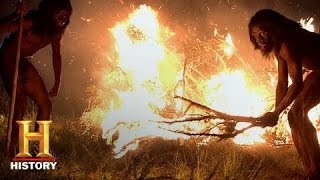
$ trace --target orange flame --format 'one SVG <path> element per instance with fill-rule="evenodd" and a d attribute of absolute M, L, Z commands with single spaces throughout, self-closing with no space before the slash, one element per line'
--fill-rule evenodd
<path fill-rule="evenodd" d="M 308 18 L 304 18 L 300 19 L 300 23 L 304 29 L 308 30 L 309 31 L 314 32 L 315 30 L 315 28 L 313 24 L 312 23 L 314 19 L 315 18 L 312 17 Z"/>
<path fill-rule="evenodd" d="M 113 142 L 116 145 L 114 150 L 120 158 L 127 150 L 136 148 L 139 141 L 145 138 L 158 136 L 170 139 L 174 139 L 180 136 L 169 133 L 156 123 L 150 120 L 155 120 L 164 119 L 159 114 L 168 104 L 170 95 L 168 92 L 173 92 L 174 86 L 177 82 L 176 75 L 179 69 L 177 65 L 179 59 L 171 52 L 162 45 L 161 33 L 163 33 L 157 18 L 157 13 L 149 7 L 143 5 L 131 14 L 127 20 L 116 25 L 111 31 L 115 39 L 116 45 L 116 49 L 118 56 L 119 68 L 126 73 L 127 79 L 129 79 L 129 91 L 116 93 L 121 101 L 118 109 L 115 108 L 111 110 L 102 126 L 105 133 L 107 133 L 108 142 L 112 142 L 111 138 L 113 134 L 119 134 L 119 138 Z M 171 36 L 173 33 L 166 31 L 165 36 Z"/>
<path fill-rule="evenodd" d="M 159 21 L 155 11 L 146 5 L 142 5 L 129 15 L 128 19 L 117 24 L 110 30 L 115 40 L 115 45 L 117 70 L 107 76 L 123 86 L 120 90 L 114 88 L 118 101 L 111 103 L 107 117 L 102 124 L 102 128 L 109 143 L 113 143 L 115 147 L 114 151 L 119 158 L 129 150 L 134 150 L 140 141 L 146 139 L 154 137 L 161 137 L 167 139 L 188 139 L 190 136 L 174 133 L 167 130 L 184 129 L 195 131 L 205 128 L 209 125 L 204 122 L 194 122 L 170 125 L 161 123 L 157 120 L 177 118 L 181 113 L 183 109 L 182 103 L 173 101 L 173 95 L 187 96 L 194 91 L 190 92 L 186 92 L 186 87 L 185 76 L 191 77 L 185 73 L 186 65 L 182 65 L 182 58 L 171 48 L 166 48 L 166 40 L 170 38 L 174 33 L 167 28 L 162 26 Z M 258 116 L 265 112 L 268 105 L 265 100 L 270 93 L 262 88 L 251 83 L 247 78 L 247 72 L 239 70 L 233 71 L 222 69 L 220 73 L 214 75 L 210 78 L 196 83 L 201 89 L 197 95 L 204 99 L 200 102 L 220 111 L 236 115 L 241 115 Z M 265 142 L 263 135 L 266 130 L 259 128 L 252 128 L 239 135 L 234 138 L 234 142 L 238 144 L 248 144 L 261 143 Z M 231 35 L 228 33 L 224 40 L 221 40 L 219 47 L 223 54 L 221 61 L 231 58 L 236 52 Z M 248 127 L 248 123 L 241 123 L 236 128 Z M 219 33 L 215 29 L 215 37 Z M 211 139 L 207 138 L 203 143 Z M 190 97 L 195 97 L 193 93 Z M 308 116 L 314 116 L 312 113 Z"/>
<path fill-rule="evenodd" d="M 228 33 L 225 39 L 225 41 L 223 41 L 220 45 L 220 47 L 224 52 L 227 57 L 228 58 L 232 57 L 232 56 L 235 52 L 235 47 L 233 43 L 231 35 Z"/>
<path fill-rule="evenodd" d="M 265 102 L 265 95 L 256 93 L 255 89 L 250 89 L 250 84 L 246 80 L 245 73 L 241 71 L 236 71 L 232 72 L 224 71 L 219 74 L 214 76 L 209 80 L 207 85 L 207 89 L 205 93 L 205 98 L 209 102 L 211 108 L 224 112 L 231 114 L 239 115 L 256 116 L 260 115 L 266 111 L 267 105 Z M 250 144 L 266 142 L 265 141 L 262 136 L 265 131 L 261 128 L 252 128 L 237 136 L 233 139 L 235 143 L 240 144 Z M 235 128 L 241 128 L 245 127 L 249 125 L 248 123 L 242 123 Z"/>

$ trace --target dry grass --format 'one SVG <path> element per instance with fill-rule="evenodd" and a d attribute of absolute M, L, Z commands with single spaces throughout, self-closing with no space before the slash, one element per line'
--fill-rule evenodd
<path fill-rule="evenodd" d="M 227 141 L 218 143 L 214 142 L 207 145 L 196 145 L 192 140 L 184 142 L 182 145 L 180 141 L 157 139 L 141 142 L 138 149 L 130 152 L 120 159 L 115 159 L 113 156 L 112 147 L 106 144 L 97 131 L 97 128 L 89 128 L 76 119 L 69 119 L 58 117 L 53 117 L 53 124 L 51 128 L 51 134 L 50 143 L 52 151 L 58 162 L 58 169 L 53 171 L 13 171 L 9 170 L 9 162 L 1 155 L 0 171 L 1 169 L 0 179 L 5 178 L 22 179 L 20 178 L 35 179 L 51 178 L 58 179 L 200 179 L 291 179 L 301 177 L 301 166 L 299 165 L 296 153 L 293 147 L 289 146 L 285 146 L 276 148 L 263 145 L 242 147 Z M 6 121 L 3 118 L 0 122 L 0 147 L 2 151 L 5 146 L 4 142 Z"/>

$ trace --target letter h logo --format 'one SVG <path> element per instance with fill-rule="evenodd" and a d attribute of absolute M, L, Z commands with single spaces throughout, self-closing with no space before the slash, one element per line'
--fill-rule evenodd
<path fill-rule="evenodd" d="M 39 152 L 37 156 L 35 157 L 52 157 L 52 156 L 49 152 L 49 126 L 51 122 L 52 121 L 36 121 L 39 125 L 39 132 L 29 132 L 29 126 L 32 121 L 16 121 L 19 125 L 19 153 L 15 156 L 18 157 L 32 157 L 29 152 L 29 141 L 39 141 Z"/>

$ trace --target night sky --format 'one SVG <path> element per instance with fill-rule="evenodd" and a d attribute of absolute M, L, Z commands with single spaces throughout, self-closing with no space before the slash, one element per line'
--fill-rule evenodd
<path fill-rule="evenodd" d="M 250 45 L 247 30 L 247 25 L 250 18 L 257 10 L 264 8 L 271 8 L 297 21 L 301 18 L 305 18 L 311 16 L 315 18 L 314 24 L 317 30 L 320 26 L 320 0 L 291 1 L 287 0 L 221 0 L 122 0 L 73 0 L 72 3 L 74 11 L 72 17 L 70 25 L 65 33 L 62 44 L 62 56 L 63 60 L 62 73 L 62 83 L 59 96 L 52 99 L 54 106 L 54 113 L 69 116 L 80 116 L 87 105 L 86 98 L 88 97 L 87 88 L 97 83 L 99 78 L 97 75 L 101 68 L 108 68 L 105 59 L 106 54 L 110 44 L 110 34 L 107 29 L 114 26 L 116 22 L 125 19 L 130 12 L 141 4 L 146 4 L 158 11 L 161 22 L 170 28 L 175 32 L 179 32 L 176 38 L 183 39 L 204 38 L 212 33 L 215 27 L 230 33 L 237 39 L 237 47 L 242 48 L 247 50 Z M 53 81 L 53 72 L 51 64 L 51 48 L 47 47 L 38 52 L 31 61 L 36 66 L 47 85 L 47 89 L 51 89 Z M 15 5 L 15 1 L 5 0 L 0 0 L 0 16 L 4 16 L 14 11 Z M 40 0 L 25 0 L 29 9 L 36 9 Z"/>

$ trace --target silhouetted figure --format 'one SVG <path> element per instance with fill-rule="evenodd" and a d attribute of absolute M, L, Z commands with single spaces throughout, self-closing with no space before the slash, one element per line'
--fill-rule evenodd
<path fill-rule="evenodd" d="M 280 113 L 285 109 L 293 102 L 294 102 L 288 114 L 288 118 L 294 143 L 297 150 L 303 162 L 307 175 L 314 179 L 320 179 L 320 150 L 316 130 L 308 118 L 308 113 L 310 109 L 319 104 L 320 100 L 320 35 L 303 29 L 299 23 L 289 19 L 275 11 L 266 9 L 257 12 L 251 19 L 249 25 L 249 31 L 250 39 L 256 49 L 260 50 L 265 58 L 273 54 L 276 58 L 278 63 L 278 81 L 276 89 L 276 94 L 275 111 L 266 113 L 261 118 L 272 122 L 276 124 Z M 303 69 L 306 69 L 311 72 L 303 80 Z M 288 76 L 291 77 L 292 83 L 288 88 Z"/>
<path fill-rule="evenodd" d="M 38 10 L 29 13 L 24 17 L 23 28 L 23 34 L 21 44 L 21 57 L 19 67 L 19 74 L 17 84 L 16 100 L 14 116 L 13 120 L 11 137 L 10 152 L 13 152 L 14 145 L 17 143 L 18 133 L 18 126 L 15 120 L 22 120 L 27 106 L 27 97 L 30 97 L 38 107 L 37 120 L 49 120 L 52 106 L 49 96 L 56 96 L 58 92 L 60 84 L 61 65 L 60 42 L 63 34 L 69 23 L 70 17 L 72 13 L 72 8 L 70 0 L 43 0 L 39 5 Z M 15 62 L 17 50 L 19 19 L 12 15 L 1 20 L 0 25 L 0 34 L 11 33 L 10 37 L 5 40 L 0 50 L 0 73 L 7 92 L 11 97 L 15 68 Z M 53 87 L 49 93 L 47 91 L 44 83 L 37 70 L 29 61 L 28 57 L 49 44 L 51 44 L 52 50 L 52 58 L 55 80 Z M 36 125 L 36 131 L 38 128 L 37 123 Z"/>

